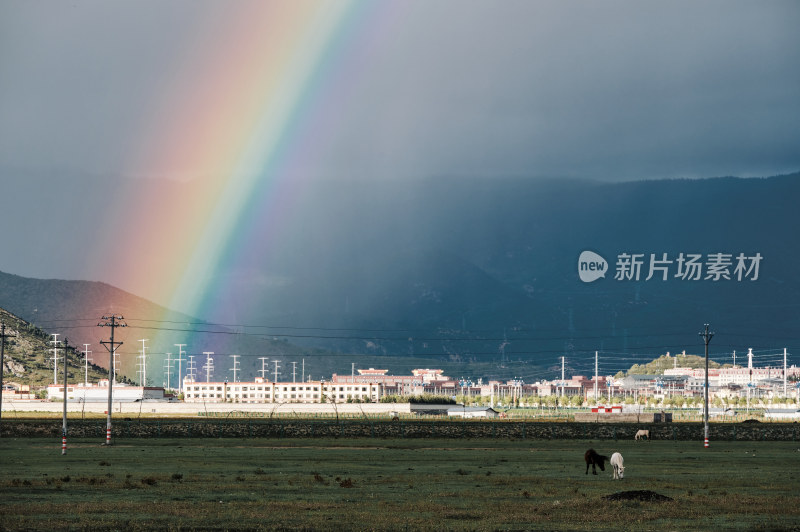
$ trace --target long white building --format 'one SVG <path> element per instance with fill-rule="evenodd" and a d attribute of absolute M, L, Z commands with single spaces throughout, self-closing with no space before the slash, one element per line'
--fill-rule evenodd
<path fill-rule="evenodd" d="M 165 400 L 165 388 L 155 387 L 132 386 L 121 383 L 114 383 L 112 390 L 113 402 L 129 402 L 147 400 Z M 81 402 L 103 402 L 108 400 L 108 379 L 103 379 L 97 384 L 81 384 L 67 385 L 67 400 Z M 64 392 L 63 384 L 52 384 L 47 387 L 48 400 L 63 400 Z"/>
<path fill-rule="evenodd" d="M 198 382 L 184 381 L 184 402 L 221 402 L 244 403 L 334 403 L 359 402 L 376 402 L 383 396 L 384 388 L 382 383 L 366 382 L 352 383 L 318 381 L 300 382 L 269 382 L 261 378 L 256 378 L 255 382 Z"/>

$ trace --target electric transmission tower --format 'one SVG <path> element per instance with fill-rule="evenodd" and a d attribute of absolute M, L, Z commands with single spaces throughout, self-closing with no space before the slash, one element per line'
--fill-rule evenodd
<path fill-rule="evenodd" d="M 57 379 L 57 367 L 59 358 L 58 355 L 58 347 L 60 342 L 57 338 L 59 335 L 59 333 L 52 333 L 53 338 L 50 342 L 53 346 L 53 357 L 52 359 L 54 363 L 54 379 L 53 384 L 56 385 L 58 384 Z"/>
<path fill-rule="evenodd" d="M 87 348 L 92 344 L 84 343 L 85 348 L 83 352 L 84 356 L 85 381 L 84 384 L 88 387 L 88 372 L 89 356 L 93 353 Z"/>
<path fill-rule="evenodd" d="M 140 358 L 138 374 L 139 374 L 139 382 L 142 387 L 146 387 L 146 377 L 147 379 L 146 370 L 146 350 L 147 348 L 145 343 L 150 340 L 146 339 L 141 339 L 138 341 L 142 342 L 142 348 Z"/>
<path fill-rule="evenodd" d="M 194 358 L 196 357 L 193 355 L 189 355 L 187 365 L 187 376 L 190 382 L 196 382 L 196 368 Z"/>
<path fill-rule="evenodd" d="M 213 374 L 214 366 L 213 358 L 210 356 L 214 354 L 213 352 L 203 352 L 204 355 L 206 355 L 206 363 L 203 367 L 206 374 L 206 382 L 209 383 L 211 375 Z"/>
<path fill-rule="evenodd" d="M 241 355 L 230 355 L 233 359 L 233 368 L 231 368 L 231 369 L 233 373 L 233 381 L 234 383 L 238 382 L 237 378 L 237 374 L 240 369 L 240 365 L 238 359 Z"/>
<path fill-rule="evenodd" d="M 164 366 L 166 381 L 166 388 L 171 390 L 171 371 L 174 367 L 171 363 L 175 360 L 170 358 L 172 353 L 166 353 L 165 366 Z"/>
<path fill-rule="evenodd" d="M 179 347 L 178 358 L 176 359 L 178 363 L 178 392 L 181 393 L 182 391 L 182 385 L 183 381 L 182 376 L 182 363 L 184 359 L 182 355 L 186 353 L 182 349 L 188 344 L 173 344 L 177 347 Z"/>
<path fill-rule="evenodd" d="M 266 363 L 269 359 L 266 357 L 259 357 L 259 358 L 262 362 L 262 369 L 257 371 L 261 374 L 261 379 L 267 379 L 266 375 L 268 371 L 266 368 Z"/>

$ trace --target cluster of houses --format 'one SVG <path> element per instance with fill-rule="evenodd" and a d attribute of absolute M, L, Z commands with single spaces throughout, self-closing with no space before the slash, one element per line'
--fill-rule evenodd
<path fill-rule="evenodd" d="M 674 367 L 658 375 L 630 375 L 618 379 L 608 376 L 591 377 L 576 375 L 568 379 L 525 383 L 520 380 L 477 382 L 453 379 L 444 375 L 442 369 L 416 369 L 409 375 L 390 375 L 387 369 L 360 369 L 350 375 L 332 375 L 330 380 L 295 382 L 271 382 L 261 377 L 251 382 L 198 382 L 185 378 L 178 389 L 170 391 L 163 388 L 132 386 L 113 383 L 114 401 L 171 400 L 181 398 L 188 403 L 210 402 L 249 403 L 319 403 L 378 402 L 390 395 L 401 397 L 425 394 L 450 397 L 464 397 L 470 400 L 480 398 L 491 405 L 529 404 L 557 398 L 560 403 L 608 402 L 622 398 L 641 404 L 649 400 L 658 402 L 668 398 L 702 398 L 706 378 L 704 369 Z M 740 397 L 762 400 L 783 397 L 800 402 L 798 382 L 800 367 L 738 367 L 709 369 L 709 399 Z M 95 402 L 108 400 L 108 380 L 95 384 L 68 385 L 67 394 L 69 401 Z M 48 398 L 60 400 L 65 393 L 62 385 L 54 384 L 47 387 Z"/>

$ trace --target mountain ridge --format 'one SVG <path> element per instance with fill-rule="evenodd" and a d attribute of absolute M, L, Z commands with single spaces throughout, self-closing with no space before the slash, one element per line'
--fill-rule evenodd
<path fill-rule="evenodd" d="M 622 183 L 474 179 L 384 184 L 324 185 L 293 201 L 286 224 L 303 230 L 275 236 L 270 253 L 225 273 L 238 281 L 210 301 L 211 314 L 196 319 L 158 307 L 158 312 L 176 322 L 203 324 L 225 334 L 260 327 L 248 343 L 249 371 L 258 371 L 257 355 L 294 343 L 298 354 L 317 348 L 333 356 L 401 356 L 440 365 L 457 363 L 467 375 L 474 364 L 503 368 L 519 361 L 527 379 L 539 375 L 537 367 L 557 368 L 561 355 L 574 359 L 597 350 L 632 357 L 702 349 L 696 333 L 707 322 L 719 331 L 712 348 L 723 350 L 798 346 L 796 322 L 800 319 L 800 285 L 794 273 L 800 252 L 787 243 L 798 220 L 794 210 L 800 195 L 800 173 L 768 178 L 731 178 L 654 180 Z M 704 257 L 717 252 L 764 256 L 758 281 L 742 281 L 614 280 L 615 261 L 621 253 L 666 254 L 674 261 L 682 253 L 702 253 Z M 45 303 L 8 288 L 8 273 L 0 276 L 0 304 L 41 323 Z M 108 308 L 108 299 L 97 305 L 62 287 L 50 295 L 71 298 L 72 313 L 48 313 L 49 322 L 75 317 L 96 321 Z M 577 260 L 582 250 L 596 251 L 610 263 L 607 278 L 588 284 L 578 279 Z M 231 354 L 244 351 L 224 348 L 209 337 L 210 350 Z M 92 337 L 97 342 L 106 331 L 99 330 Z M 140 316 L 156 314 L 153 309 L 136 313 Z M 93 291 L 110 285 L 86 285 Z M 213 324 L 239 324 L 228 329 Z"/>

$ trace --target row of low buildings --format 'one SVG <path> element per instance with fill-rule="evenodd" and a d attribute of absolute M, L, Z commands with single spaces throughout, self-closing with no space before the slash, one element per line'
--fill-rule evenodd
<path fill-rule="evenodd" d="M 246 383 L 184 383 L 184 400 L 188 402 L 225 401 L 246 403 L 267 402 L 293 402 L 304 403 L 357 401 L 375 402 L 388 395 L 406 396 L 426 394 L 451 397 L 459 396 L 486 397 L 492 402 L 510 403 L 519 400 L 540 398 L 548 396 L 579 397 L 583 399 L 619 397 L 650 398 L 657 400 L 672 396 L 702 397 L 705 379 L 704 369 L 674 368 L 663 375 L 631 375 L 624 378 L 573 376 L 569 380 L 526 383 L 519 380 L 476 382 L 452 379 L 444 375 L 441 369 L 414 369 L 411 375 L 390 375 L 388 370 L 369 368 L 350 375 L 333 375 L 330 381 L 288 382 L 269 382 L 262 379 Z M 783 368 L 737 368 L 713 369 L 709 371 L 709 396 L 729 397 L 733 396 L 770 397 L 797 396 L 798 389 L 796 381 L 800 376 L 800 368 L 793 366 L 786 369 L 785 376 Z M 784 375 L 787 386 L 784 394 Z"/>
<path fill-rule="evenodd" d="M 282 403 L 319 403 L 376 402 L 388 395 L 404 396 L 427 394 L 450 397 L 460 396 L 485 397 L 492 403 L 534 402 L 549 396 L 604 400 L 618 396 L 659 400 L 669 397 L 703 397 L 705 370 L 675 367 L 660 375 L 630 375 L 625 378 L 573 376 L 569 380 L 544 381 L 525 383 L 519 380 L 476 382 L 453 379 L 444 375 L 441 369 L 416 369 L 409 375 L 390 375 L 386 369 L 361 369 L 350 375 L 333 375 L 330 380 L 298 382 L 273 382 L 260 378 L 250 382 L 196 382 L 185 379 L 182 387 L 183 401 L 188 402 Z M 709 397 L 797 397 L 800 390 L 796 381 L 800 376 L 800 368 L 792 366 L 785 369 L 770 367 L 750 368 L 734 367 L 709 370 Z M 115 383 L 113 387 L 114 401 L 169 400 L 177 399 L 162 388 L 132 386 Z M 108 380 L 95 384 L 67 385 L 68 401 L 100 402 L 108 399 Z M 64 393 L 63 385 L 52 384 L 47 389 L 49 399 L 61 400 Z"/>

